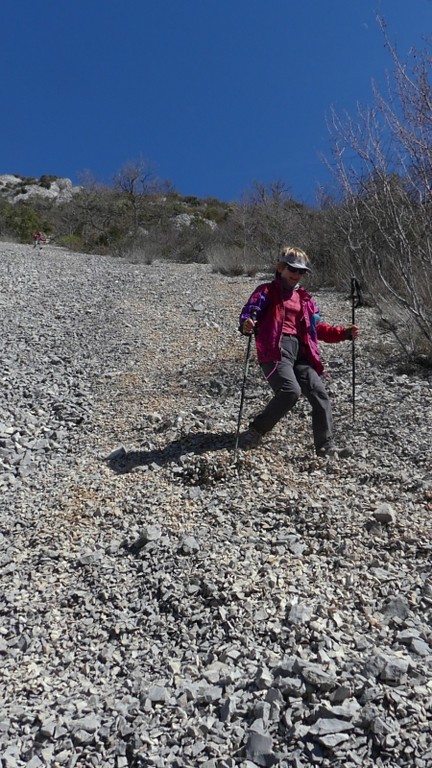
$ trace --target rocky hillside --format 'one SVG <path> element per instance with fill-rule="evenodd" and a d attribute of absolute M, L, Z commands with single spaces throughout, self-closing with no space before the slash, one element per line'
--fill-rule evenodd
<path fill-rule="evenodd" d="M 355 448 L 354 458 L 325 461 L 313 456 L 308 403 L 303 400 L 258 450 L 240 453 L 235 463 L 233 450 L 246 343 L 236 330 L 239 309 L 258 280 L 214 276 L 205 265 L 132 265 L 112 259 L 66 253 L 60 249 L 0 244 L 1 376 L 0 403 L 1 562 L 0 689 L 2 704 L 0 747 L 2 767 L 227 768 L 337 766 L 428 768 L 432 763 L 431 393 L 430 373 L 401 366 L 390 337 L 378 329 L 371 309 L 358 309 L 361 337 L 357 344 L 357 419 L 352 423 L 350 343 L 323 346 L 338 442 Z M 327 321 L 350 320 L 350 306 L 346 298 L 328 291 L 315 294 Z M 252 362 L 243 423 L 266 402 L 270 393 Z"/>
<path fill-rule="evenodd" d="M 26 177 L 16 174 L 4 174 L 0 176 L 0 198 L 6 199 L 9 203 L 14 204 L 20 202 L 33 202 L 41 199 L 56 203 L 65 203 L 70 202 L 74 194 L 80 191 L 81 187 L 73 185 L 70 179 L 46 175 L 37 179 L 30 177 Z"/>

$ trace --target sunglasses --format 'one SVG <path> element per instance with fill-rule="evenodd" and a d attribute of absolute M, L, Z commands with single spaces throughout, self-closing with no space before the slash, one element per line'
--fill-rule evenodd
<path fill-rule="evenodd" d="M 291 273 L 305 274 L 307 271 L 307 269 L 299 268 L 295 268 L 287 264 L 286 263 L 285 268 Z"/>

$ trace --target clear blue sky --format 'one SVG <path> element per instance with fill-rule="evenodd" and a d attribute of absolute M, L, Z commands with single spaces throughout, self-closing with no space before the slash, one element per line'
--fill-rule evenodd
<path fill-rule="evenodd" d="M 432 0 L 31 0 L 1 0 L 0 91 L 0 172 L 34 176 L 52 174 L 68 177 L 77 184 L 81 173 L 89 169 L 99 181 L 109 182 L 124 163 L 143 157 L 155 167 L 158 177 L 170 180 L 182 195 L 213 196 L 227 201 L 238 199 L 254 181 L 284 180 L 295 199 L 314 204 L 317 182 L 327 184 L 328 174 L 319 155 L 330 151 L 326 118 L 332 105 L 355 115 L 356 103 L 372 104 L 371 80 L 383 83 L 390 61 L 375 19 L 377 11 L 386 19 L 389 35 L 403 59 L 412 46 L 423 47 L 432 30 Z"/>

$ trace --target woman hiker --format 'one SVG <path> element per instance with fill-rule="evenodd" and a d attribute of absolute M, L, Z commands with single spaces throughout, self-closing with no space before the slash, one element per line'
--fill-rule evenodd
<path fill-rule="evenodd" d="M 339 450 L 334 446 L 331 403 L 322 380 L 323 366 L 320 360 L 318 341 L 333 343 L 358 338 L 358 326 L 334 326 L 321 321 L 317 305 L 310 294 L 300 285 L 301 277 L 310 272 L 309 259 L 305 252 L 295 247 L 286 247 L 281 250 L 274 281 L 257 286 L 242 310 L 240 317 L 240 332 L 245 335 L 256 333 L 255 339 L 258 361 L 264 374 L 274 393 L 273 397 L 263 411 L 254 418 L 246 432 L 241 435 L 240 446 L 244 448 L 252 448 L 293 408 L 302 393 L 306 396 L 312 407 L 312 426 L 315 449 L 318 456 L 332 457 L 352 455 L 350 449 Z"/>

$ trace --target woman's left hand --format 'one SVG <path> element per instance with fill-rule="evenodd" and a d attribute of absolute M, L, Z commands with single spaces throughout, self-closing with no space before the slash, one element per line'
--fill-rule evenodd
<path fill-rule="evenodd" d="M 351 325 L 346 327 L 345 332 L 346 330 L 346 339 L 349 340 L 353 340 L 358 338 L 358 332 L 359 334 L 358 327 L 355 325 Z"/>

